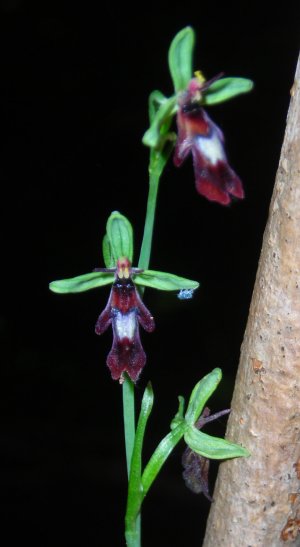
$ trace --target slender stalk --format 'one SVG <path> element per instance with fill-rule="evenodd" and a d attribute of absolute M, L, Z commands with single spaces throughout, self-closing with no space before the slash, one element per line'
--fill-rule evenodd
<path fill-rule="evenodd" d="M 125 442 L 126 456 L 128 480 L 129 482 L 131 463 L 135 438 L 135 400 L 134 385 L 126 373 L 123 385 L 123 408 L 124 430 Z M 141 527 L 141 522 L 140 515 L 138 515 L 135 525 L 135 529 L 128 535 L 126 535 L 126 540 L 128 547 L 140 547 Z"/>
<path fill-rule="evenodd" d="M 150 153 L 149 182 L 149 188 L 144 232 L 138 267 L 146 269 L 149 265 L 151 250 L 158 188 L 161 170 L 153 168 L 153 163 L 158 164 L 152 161 L 156 159 L 156 153 Z M 128 481 L 130 476 L 131 466 L 135 437 L 135 412 L 134 385 L 127 375 L 123 384 L 123 407 L 124 427 L 126 454 Z M 141 543 L 141 514 L 139 513 L 136 518 L 135 525 L 128 531 L 126 526 L 126 542 L 128 547 L 140 547 Z"/>
<path fill-rule="evenodd" d="M 153 233 L 156 205 L 160 174 L 155 168 L 152 170 L 150 166 L 149 173 L 150 173 L 149 186 L 149 191 L 148 196 L 146 217 L 145 222 L 143 239 L 140 254 L 138 265 L 139 268 L 147 269 L 149 265 L 151 252 Z"/>
<path fill-rule="evenodd" d="M 124 423 L 125 445 L 126 452 L 127 472 L 129 479 L 130 471 L 130 467 L 134 443 L 135 435 L 135 416 L 134 393 L 134 387 L 133 383 L 130 379 L 126 373 L 125 378 L 123 385 L 123 411 Z"/>

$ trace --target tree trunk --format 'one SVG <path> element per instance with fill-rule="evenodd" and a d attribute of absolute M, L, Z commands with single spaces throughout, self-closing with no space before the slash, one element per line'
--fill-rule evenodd
<path fill-rule="evenodd" d="M 249 315 L 242 348 L 227 430 L 227 438 L 248 448 L 253 456 L 223 462 L 220 466 L 210 513 L 203 547 L 276 547 L 286 544 L 300 545 L 300 63 L 299 59 L 291 97 L 285 136 L 265 233 Z"/>

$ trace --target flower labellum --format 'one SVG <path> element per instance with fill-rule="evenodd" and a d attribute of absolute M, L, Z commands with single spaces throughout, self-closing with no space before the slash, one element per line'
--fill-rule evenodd
<path fill-rule="evenodd" d="M 206 82 L 201 75 L 196 73 L 197 77 L 192 79 L 189 83 L 186 91 L 182 92 L 179 97 L 177 117 L 178 135 L 174 156 L 174 166 L 180 166 L 191 151 L 192 152 L 196 186 L 198 192 L 209 200 L 217 202 L 223 205 L 229 205 L 232 196 L 242 199 L 244 195 L 243 187 L 240 179 L 229 165 L 224 148 L 224 137 L 222 131 L 210 118 L 200 104 L 204 93 L 217 78 Z"/>
<path fill-rule="evenodd" d="M 148 332 L 152 332 L 155 327 L 154 319 L 149 311 L 144 305 L 132 280 L 132 275 L 141 271 L 131 267 L 129 258 L 123 257 L 118 259 L 115 271 L 115 280 L 113 284 L 107 305 L 99 317 L 96 323 L 95 330 L 96 334 L 102 334 L 112 323 L 113 335 L 113 344 L 110 352 L 107 358 L 107 364 L 110 370 L 113 379 L 119 379 L 120 383 L 124 382 L 123 373 L 126 372 L 133 382 L 136 382 L 146 362 L 146 356 L 141 344 L 139 330 L 139 323 Z"/>

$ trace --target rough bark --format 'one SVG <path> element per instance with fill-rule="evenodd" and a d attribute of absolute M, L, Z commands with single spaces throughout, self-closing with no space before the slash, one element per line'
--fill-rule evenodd
<path fill-rule="evenodd" d="M 248 448 L 253 456 L 223 462 L 220 467 L 209 517 L 203 547 L 254 547 L 258 546 L 275 547 L 287 544 L 300 545 L 300 61 L 298 61 L 295 82 L 291 91 L 291 101 L 287 121 L 287 125 L 267 223 L 247 325 L 241 351 L 241 355 L 231 407 L 232 411 L 227 428 L 227 438 Z"/>

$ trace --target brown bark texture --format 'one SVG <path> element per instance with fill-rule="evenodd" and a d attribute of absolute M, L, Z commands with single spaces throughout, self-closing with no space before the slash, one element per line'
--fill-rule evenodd
<path fill-rule="evenodd" d="M 292 90 L 286 130 L 267 223 L 247 325 L 241 350 L 240 360 L 231 407 L 232 411 L 228 423 L 226 438 L 247 447 L 251 453 L 250 458 L 239 458 L 221 463 L 206 531 L 203 547 L 275 547 L 287 544 L 300 546 L 300 62 L 299 60 Z"/>

